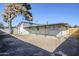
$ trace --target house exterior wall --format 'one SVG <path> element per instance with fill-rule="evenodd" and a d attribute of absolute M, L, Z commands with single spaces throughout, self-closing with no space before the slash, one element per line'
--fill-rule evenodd
<path fill-rule="evenodd" d="M 56 27 L 52 26 L 46 26 L 48 27 L 43 26 L 41 27 L 35 27 L 27 28 L 29 27 L 25 28 L 25 29 L 31 33 L 33 34 L 37 34 L 50 35 L 54 35 L 55 36 L 62 31 L 66 30 L 66 27 L 60 27 L 54 26 Z M 62 33 L 61 34 L 62 36 Z"/>
<path fill-rule="evenodd" d="M 55 37 L 58 33 L 62 34 L 61 35 L 63 34 L 61 33 L 60 32 L 66 30 L 68 28 L 62 25 L 48 25 L 36 26 L 30 26 L 29 24 L 29 27 L 27 23 L 25 27 L 25 24 L 23 23 L 19 26 L 18 27 L 18 33 L 21 34 L 28 34 L 32 33 L 33 34 L 37 34 L 50 35 L 54 35 Z"/>
<path fill-rule="evenodd" d="M 29 34 L 29 31 L 25 30 L 23 24 L 20 24 L 22 25 L 18 27 L 18 34 Z"/>

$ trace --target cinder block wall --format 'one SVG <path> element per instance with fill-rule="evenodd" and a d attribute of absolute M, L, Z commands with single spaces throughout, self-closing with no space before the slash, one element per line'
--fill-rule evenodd
<path fill-rule="evenodd" d="M 26 28 L 26 30 L 33 34 L 39 34 L 46 35 L 44 34 L 49 35 L 54 35 L 55 36 L 62 31 L 65 31 L 67 29 L 65 28 L 47 28 L 41 27 L 41 29 L 40 27 L 38 31 L 37 28 Z"/>

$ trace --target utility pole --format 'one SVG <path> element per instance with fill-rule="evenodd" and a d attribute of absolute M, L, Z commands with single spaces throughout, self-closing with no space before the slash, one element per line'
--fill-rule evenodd
<path fill-rule="evenodd" d="M 48 25 L 48 21 L 46 21 L 45 30 L 45 35 L 47 35 L 47 31 L 48 33 L 46 25 Z"/>

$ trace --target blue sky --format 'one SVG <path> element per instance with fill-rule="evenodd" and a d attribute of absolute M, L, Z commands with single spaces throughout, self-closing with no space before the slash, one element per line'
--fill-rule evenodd
<path fill-rule="evenodd" d="M 32 7 L 31 11 L 33 16 L 33 22 L 36 23 L 42 24 L 46 24 L 47 20 L 49 24 L 58 23 L 65 22 L 63 23 L 68 23 L 73 26 L 74 25 L 79 25 L 79 4 L 69 4 L 67 3 L 63 4 L 65 3 L 61 4 L 57 3 L 58 4 L 54 3 L 49 4 L 51 3 L 31 3 L 31 7 Z M 12 25 L 15 26 L 22 21 L 26 21 L 21 19 L 23 19 L 23 16 L 20 15 L 14 19 Z M 5 6 L 5 4 L 0 4 L 0 22 L 2 22 L 6 25 L 5 26 L 8 24 L 4 22 L 3 19 L 2 15 L 1 14 L 3 13 Z"/>

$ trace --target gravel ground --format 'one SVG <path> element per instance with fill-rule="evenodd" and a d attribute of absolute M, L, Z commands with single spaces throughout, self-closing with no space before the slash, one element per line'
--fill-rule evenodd
<path fill-rule="evenodd" d="M 33 55 L 39 55 L 39 56 L 43 55 L 44 56 L 44 55 L 50 55 L 50 53 L 40 48 L 37 47 L 30 44 L 28 43 L 21 41 L 19 39 L 13 38 L 12 37 L 8 37 L 8 34 L 7 37 L 2 40 L 3 43 L 3 49 L 1 50 L 1 55 L 10 55 L 10 56 L 33 56 Z M 5 36 L 4 37 L 5 37 Z M 4 50 L 3 49 L 4 49 Z M 3 53 L 3 54 L 2 54 Z"/>
<path fill-rule="evenodd" d="M 78 52 L 79 48 L 79 44 L 78 40 L 77 40 L 74 38 L 68 38 L 68 40 L 66 41 L 61 45 L 53 52 L 51 52 L 51 53 L 45 50 L 35 46 L 31 44 L 20 40 L 7 34 L 3 35 L 0 35 L 0 56 L 78 56 L 79 54 L 79 50 Z M 0 31 L 1 34 L 3 32 L 1 31 Z"/>

